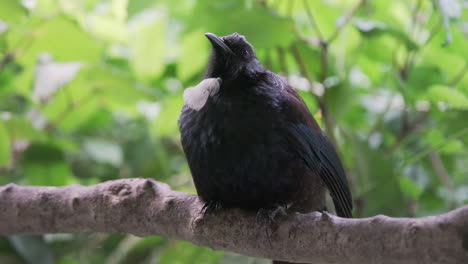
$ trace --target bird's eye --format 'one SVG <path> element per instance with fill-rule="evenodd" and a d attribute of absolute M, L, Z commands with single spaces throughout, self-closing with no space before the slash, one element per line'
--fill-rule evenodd
<path fill-rule="evenodd" d="M 243 50 L 243 54 L 245 57 L 249 57 L 250 54 L 248 50 Z"/>

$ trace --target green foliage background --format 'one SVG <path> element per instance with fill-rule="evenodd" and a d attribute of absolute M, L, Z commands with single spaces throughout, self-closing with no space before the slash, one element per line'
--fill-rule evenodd
<path fill-rule="evenodd" d="M 169 184 L 179 191 L 194 192 L 189 172 L 180 146 L 177 120 L 183 103 L 181 95 L 184 89 L 201 81 L 211 46 L 202 34 L 209 31 L 221 35 L 240 32 L 253 44 L 262 63 L 272 70 L 285 76 L 300 92 L 323 127 L 335 141 L 344 160 L 352 184 L 357 218 L 383 213 L 392 216 L 421 216 L 441 213 L 468 202 L 468 2 L 464 0 L 396 0 L 392 1 L 350 0 L 226 0 L 222 1 L 194 0 L 1 0 L 0 5 L 0 186 L 10 182 L 33 185 L 95 184 L 107 180 L 130 177 L 151 177 Z M 0 238 L 0 263 L 66 263 L 262 263 L 266 261 L 200 248 L 185 242 L 170 241 L 161 237 L 136 238 L 132 236 L 100 234 L 55 235 Z"/>

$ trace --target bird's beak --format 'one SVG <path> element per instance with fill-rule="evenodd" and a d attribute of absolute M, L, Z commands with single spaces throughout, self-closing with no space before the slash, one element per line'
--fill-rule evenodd
<path fill-rule="evenodd" d="M 212 33 L 205 33 L 205 35 L 211 43 L 214 49 L 222 54 L 228 54 L 232 55 L 234 54 L 232 50 L 227 46 L 221 38 L 216 35 Z"/>

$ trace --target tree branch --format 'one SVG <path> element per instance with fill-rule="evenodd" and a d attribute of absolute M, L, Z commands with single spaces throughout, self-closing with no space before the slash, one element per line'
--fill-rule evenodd
<path fill-rule="evenodd" d="M 332 42 L 338 37 L 341 32 L 341 31 L 351 20 L 357 12 L 361 8 L 366 4 L 367 0 L 360 0 L 357 5 L 350 10 L 343 18 L 341 22 L 336 28 L 335 30 L 329 38 L 327 42 L 327 43 L 331 43 Z"/>
<path fill-rule="evenodd" d="M 222 210 L 212 215 L 201 217 L 202 202 L 194 195 L 172 191 L 167 185 L 147 179 L 122 179 L 91 186 L 42 187 L 20 186 L 12 184 L 0 187 L 0 235 L 91 232 L 126 233 L 140 236 L 159 235 L 169 238 L 189 241 L 195 244 L 252 256 L 300 262 L 341 263 L 453 263 L 465 263 L 468 258 L 468 206 L 456 210 L 442 215 L 415 219 L 403 218 L 392 218 L 380 215 L 371 218 L 357 219 L 345 219 L 330 215 L 316 212 L 308 214 L 291 213 L 288 217 L 278 217 L 274 227 L 266 227 L 256 219 L 256 213 L 236 209 Z M 272 232 L 266 232 L 268 228 L 273 228 Z"/>
<path fill-rule="evenodd" d="M 316 33 L 318 38 L 322 41 L 324 40 L 323 35 L 317 23 L 311 10 L 307 1 L 308 0 L 303 0 L 303 4 L 306 11 L 306 13 L 311 24 Z"/>

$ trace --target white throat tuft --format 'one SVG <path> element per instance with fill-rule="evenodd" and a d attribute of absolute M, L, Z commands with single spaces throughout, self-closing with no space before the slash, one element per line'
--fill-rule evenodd
<path fill-rule="evenodd" d="M 203 80 L 197 85 L 193 87 L 189 87 L 184 91 L 183 96 L 185 103 L 188 107 L 197 111 L 201 109 L 206 103 L 209 97 L 215 95 L 219 90 L 222 81 L 221 78 L 208 78 Z"/>

